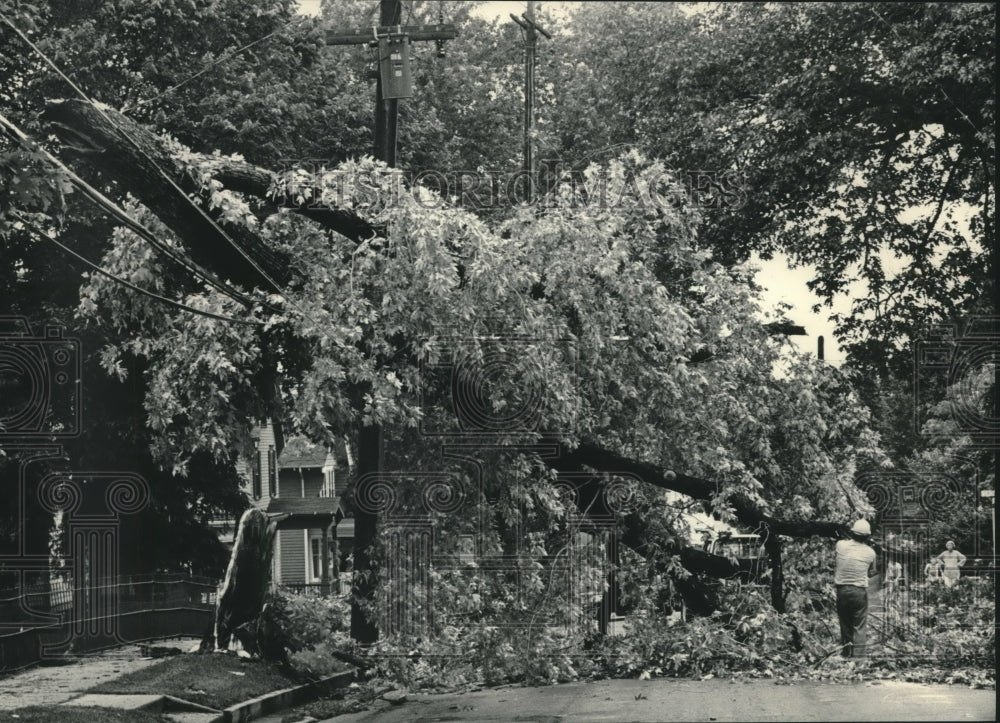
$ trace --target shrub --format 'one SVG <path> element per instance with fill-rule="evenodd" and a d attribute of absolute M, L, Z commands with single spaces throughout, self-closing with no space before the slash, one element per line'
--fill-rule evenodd
<path fill-rule="evenodd" d="M 275 627 L 281 630 L 283 644 L 288 652 L 287 661 L 296 671 L 311 677 L 322 677 L 344 669 L 344 664 L 334 655 L 335 651 L 350 652 L 353 648 L 353 643 L 349 636 L 349 625 L 350 605 L 344 598 L 321 595 L 313 592 L 296 593 L 283 590 L 268 596 L 268 610 Z"/>

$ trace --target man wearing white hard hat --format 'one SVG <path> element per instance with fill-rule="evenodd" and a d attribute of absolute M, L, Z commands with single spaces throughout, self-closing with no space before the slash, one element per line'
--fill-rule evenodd
<path fill-rule="evenodd" d="M 849 533 L 851 539 L 839 540 L 836 545 L 835 585 L 837 596 L 837 609 L 841 634 L 842 656 L 847 657 L 862 657 L 865 653 L 865 633 L 868 605 L 867 590 L 869 578 L 876 575 L 876 553 L 869 544 L 871 529 L 869 523 L 863 519 L 855 522 Z"/>

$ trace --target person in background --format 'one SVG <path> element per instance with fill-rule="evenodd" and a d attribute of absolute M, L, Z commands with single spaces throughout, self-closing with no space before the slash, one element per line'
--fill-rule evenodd
<path fill-rule="evenodd" d="M 957 584 L 960 577 L 960 569 L 966 561 L 966 557 L 961 553 L 955 549 L 955 542 L 949 539 L 946 543 L 946 550 L 938 555 L 935 559 L 939 561 L 942 567 L 941 572 L 942 579 L 946 587 L 950 588 Z"/>
<path fill-rule="evenodd" d="M 871 529 L 869 523 L 863 519 L 855 522 L 849 533 L 850 539 L 840 540 L 836 543 L 836 558 L 834 582 L 836 588 L 837 610 L 840 626 L 842 653 L 843 657 L 860 657 L 865 654 L 866 628 L 868 605 L 867 589 L 869 578 L 876 575 L 876 553 L 870 545 Z"/>
<path fill-rule="evenodd" d="M 936 558 L 932 558 L 924 565 L 924 573 L 927 583 L 932 584 L 940 582 L 941 580 L 940 574 L 941 564 Z"/>
<path fill-rule="evenodd" d="M 904 584 L 904 576 L 902 564 L 898 561 L 893 561 L 888 564 L 885 579 L 886 593 L 890 595 Z"/>
<path fill-rule="evenodd" d="M 712 539 L 712 534 L 708 531 L 701 531 L 702 539 L 702 550 L 708 551 L 711 545 Z"/>

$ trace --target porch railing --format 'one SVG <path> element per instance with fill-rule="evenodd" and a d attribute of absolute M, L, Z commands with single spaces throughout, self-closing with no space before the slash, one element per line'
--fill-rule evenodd
<path fill-rule="evenodd" d="M 342 579 L 335 579 L 327 583 L 288 583 L 284 582 L 272 584 L 272 589 L 285 590 L 298 594 L 311 593 L 319 595 L 330 595 L 339 596 L 348 594 L 350 591 L 350 586 L 349 582 Z"/>

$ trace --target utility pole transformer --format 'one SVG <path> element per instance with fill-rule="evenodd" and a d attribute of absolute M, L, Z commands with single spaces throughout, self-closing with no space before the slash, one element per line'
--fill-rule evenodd
<path fill-rule="evenodd" d="M 391 167 L 396 166 L 396 130 L 398 118 L 398 99 L 412 97 L 412 80 L 410 72 L 410 44 L 414 41 L 436 41 L 438 45 L 438 56 L 442 55 L 440 43 L 458 37 L 457 28 L 452 24 L 441 23 L 433 25 L 400 25 L 402 10 L 402 0 L 380 0 L 380 26 L 343 32 L 329 31 L 326 36 L 326 45 L 369 45 L 379 48 L 379 65 L 376 83 L 375 130 L 375 156 Z"/>

